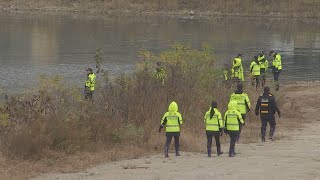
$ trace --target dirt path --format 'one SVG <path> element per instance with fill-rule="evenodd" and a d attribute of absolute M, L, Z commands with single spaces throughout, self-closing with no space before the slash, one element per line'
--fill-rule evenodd
<path fill-rule="evenodd" d="M 99 166 L 84 172 L 67 174 L 46 174 L 36 179 L 88 179 L 92 180 L 105 179 L 126 180 L 139 179 L 179 179 L 183 180 L 188 179 L 245 179 L 249 180 L 264 179 L 277 179 L 282 180 L 286 179 L 290 180 L 299 179 L 320 179 L 320 173 L 319 169 L 320 165 L 320 118 L 319 113 L 320 108 L 319 85 L 315 85 L 307 88 L 302 85 L 298 87 L 288 87 L 296 89 L 287 94 L 288 98 L 293 98 L 302 106 L 301 113 L 304 118 L 300 119 L 292 117 L 292 120 L 297 121 L 308 119 L 308 124 L 301 128 L 288 132 L 282 132 L 281 139 L 273 142 L 245 144 L 238 144 L 236 148 L 238 155 L 232 159 L 227 156 L 228 145 L 223 145 L 223 149 L 226 153 L 220 157 L 207 158 L 206 154 L 192 153 L 182 153 L 182 157 L 176 157 L 172 156 L 168 159 L 163 158 L 162 155 L 157 155 L 138 159 L 115 162 Z"/>

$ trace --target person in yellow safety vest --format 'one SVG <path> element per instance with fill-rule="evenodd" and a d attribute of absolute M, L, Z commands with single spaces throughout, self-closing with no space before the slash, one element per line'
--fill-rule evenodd
<path fill-rule="evenodd" d="M 239 82 L 244 81 L 243 69 L 242 62 L 242 54 L 237 54 L 239 55 L 235 58 L 234 59 L 232 64 L 232 68 L 234 75 L 233 75 L 234 77 L 236 82 L 241 83 Z"/>
<path fill-rule="evenodd" d="M 232 69 L 230 64 L 226 63 L 225 62 L 224 67 L 223 73 L 224 81 L 225 86 L 229 88 L 231 86 L 231 82 L 230 81 L 232 80 L 233 76 L 233 69 Z"/>
<path fill-rule="evenodd" d="M 220 136 L 222 136 L 224 125 L 223 119 L 221 114 L 217 108 L 217 102 L 213 101 L 209 110 L 205 113 L 204 120 L 206 128 L 207 144 L 207 149 L 208 157 L 211 157 L 212 150 L 211 152 L 212 144 L 212 140 L 214 135 L 217 151 L 217 155 L 219 156 L 224 153 L 221 150 L 220 140 Z"/>
<path fill-rule="evenodd" d="M 173 102 L 170 103 L 168 110 L 169 111 L 165 113 L 161 121 L 161 124 L 159 128 L 159 132 L 161 132 L 161 130 L 165 125 L 166 131 L 166 136 L 165 153 L 165 157 L 169 157 L 169 148 L 172 138 L 173 137 L 174 137 L 175 147 L 175 152 L 176 156 L 180 156 L 179 151 L 179 141 L 180 131 L 180 127 L 183 123 L 182 117 L 180 113 L 178 111 L 178 107 L 177 103 L 173 101 Z"/>
<path fill-rule="evenodd" d="M 240 128 L 240 124 L 244 124 L 244 122 L 241 116 L 241 114 L 237 109 L 237 102 L 235 101 L 230 101 L 228 105 L 228 109 L 225 113 L 224 117 L 225 123 L 225 133 L 230 135 L 230 144 L 229 153 L 229 157 L 234 157 L 236 154 L 235 149 L 235 145 L 239 132 Z"/>
<path fill-rule="evenodd" d="M 260 64 L 260 71 L 261 83 L 262 87 L 264 87 L 266 83 L 266 75 L 269 64 L 267 63 L 269 63 L 267 59 L 265 59 L 265 56 L 263 51 L 262 51 L 259 53 L 258 60 Z"/>
<path fill-rule="evenodd" d="M 165 82 L 166 74 L 165 69 L 161 66 L 161 62 L 157 62 L 157 66 L 155 70 L 156 70 L 156 74 L 157 80 L 158 78 L 161 82 L 163 86 Z"/>
<path fill-rule="evenodd" d="M 275 90 L 278 91 L 279 89 L 279 77 L 282 70 L 282 58 L 280 54 L 278 52 L 270 51 L 270 57 L 271 55 L 273 56 L 272 67 L 272 72 L 274 76 L 274 81 L 276 88 Z"/>
<path fill-rule="evenodd" d="M 237 109 L 241 114 L 243 120 L 245 125 L 246 116 L 246 113 L 251 111 L 250 110 L 251 105 L 250 100 L 247 94 L 243 92 L 243 86 L 242 84 L 238 84 L 237 86 L 237 90 L 232 94 L 231 94 L 229 103 L 230 102 L 232 101 L 236 101 L 237 103 Z M 239 141 L 241 132 L 242 130 L 242 124 L 240 124 L 239 127 L 239 134 L 237 138 L 237 141 Z"/>
<path fill-rule="evenodd" d="M 87 73 L 87 79 L 85 83 L 85 99 L 93 100 L 93 93 L 95 89 L 95 84 L 96 76 L 93 72 L 92 68 L 88 68 L 86 69 Z"/>
<path fill-rule="evenodd" d="M 253 87 L 254 85 L 256 86 L 256 90 L 257 90 L 260 82 L 260 64 L 258 60 L 258 56 L 254 56 L 254 60 L 251 62 L 250 66 L 250 70 L 252 77 L 252 83 Z"/>

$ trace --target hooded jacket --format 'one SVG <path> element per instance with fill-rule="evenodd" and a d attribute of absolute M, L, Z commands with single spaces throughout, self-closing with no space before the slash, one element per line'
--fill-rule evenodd
<path fill-rule="evenodd" d="M 177 103 L 173 101 L 174 102 L 171 102 L 168 108 L 168 112 L 165 113 L 161 121 L 161 125 L 166 127 L 166 132 L 180 132 L 180 125 L 184 124 L 183 123 L 182 117 L 180 113 L 178 111 L 178 107 Z"/>
<path fill-rule="evenodd" d="M 250 67 L 250 71 L 253 76 L 260 76 L 260 64 L 258 60 L 253 60 L 251 63 Z"/>
<path fill-rule="evenodd" d="M 225 113 L 224 118 L 225 122 L 225 126 L 226 130 L 231 131 L 239 131 L 240 127 L 239 129 L 240 123 L 243 124 L 244 124 L 244 122 L 240 113 L 237 109 L 237 102 L 235 101 L 230 101 L 228 105 L 228 109 Z"/>
<path fill-rule="evenodd" d="M 230 101 L 228 102 L 235 101 L 237 102 L 237 107 L 238 111 L 242 114 L 246 114 L 246 113 L 250 108 L 251 105 L 250 100 L 247 94 L 242 91 L 238 90 L 236 91 L 234 92 L 236 93 L 231 94 L 230 99 Z"/>

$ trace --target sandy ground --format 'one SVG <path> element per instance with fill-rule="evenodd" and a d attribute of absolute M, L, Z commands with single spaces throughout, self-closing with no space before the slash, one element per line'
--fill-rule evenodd
<path fill-rule="evenodd" d="M 155 155 L 138 159 L 107 163 L 82 172 L 63 174 L 57 173 L 45 174 L 35 179 L 87 179 L 91 180 L 106 179 L 124 180 L 141 179 L 179 179 L 183 180 L 188 179 L 248 179 L 246 180 L 267 179 L 291 180 L 298 179 L 320 179 L 320 173 L 319 169 L 320 165 L 320 118 L 319 113 L 320 107 L 319 84 L 300 84 L 286 87 L 290 92 L 285 95 L 287 99 L 294 99 L 301 107 L 300 112 L 301 116 L 297 118 L 285 115 L 277 121 L 281 124 L 281 119 L 289 118 L 295 121 L 301 121 L 304 126 L 291 131 L 281 132 L 277 132 L 282 138 L 273 142 L 268 140 L 266 143 L 238 144 L 236 146 L 237 156 L 230 159 L 227 155 L 228 148 L 227 144 L 223 145 L 224 154 L 220 157 L 214 156 L 210 159 L 204 154 L 184 152 L 181 157 L 175 157 L 172 153 L 170 158 L 166 159 L 161 155 Z M 290 111 L 290 106 L 284 106 L 284 111 Z"/>

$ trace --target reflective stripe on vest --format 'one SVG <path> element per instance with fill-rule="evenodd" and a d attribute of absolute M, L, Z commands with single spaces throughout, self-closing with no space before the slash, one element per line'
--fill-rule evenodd
<path fill-rule="evenodd" d="M 170 116 L 166 116 L 167 121 L 165 127 L 166 125 L 166 132 L 179 132 L 180 130 L 180 126 L 179 117 L 174 115 L 168 115 Z"/>
<path fill-rule="evenodd" d="M 220 126 L 217 124 L 205 124 L 208 126 Z"/>
<path fill-rule="evenodd" d="M 166 127 L 179 127 L 179 125 L 166 125 Z"/>
<path fill-rule="evenodd" d="M 227 125 L 234 126 L 238 126 L 240 124 L 229 123 L 231 124 L 227 123 Z"/>

